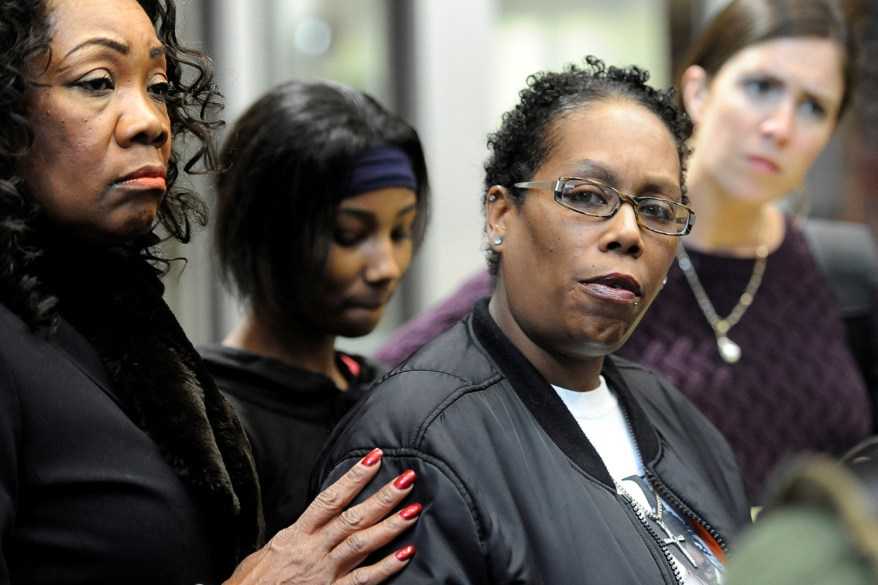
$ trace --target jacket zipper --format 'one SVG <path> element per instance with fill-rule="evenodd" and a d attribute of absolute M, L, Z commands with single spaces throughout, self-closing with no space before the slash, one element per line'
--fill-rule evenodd
<path fill-rule="evenodd" d="M 646 465 L 643 461 L 642 454 L 627 411 L 623 406 L 621 409 L 631 436 L 645 473 L 650 483 L 657 492 L 665 501 L 671 502 L 676 510 L 692 520 L 699 523 L 717 543 L 721 547 L 727 558 L 730 558 L 728 546 L 724 538 L 718 533 L 714 527 L 705 521 L 685 503 L 666 487 L 657 475 L 650 469 Z"/>
<path fill-rule="evenodd" d="M 727 558 L 729 558 L 729 551 L 728 546 L 725 540 L 710 524 L 706 522 L 686 504 L 681 500 L 663 484 L 656 474 L 644 466 L 645 472 L 654 488 L 659 492 L 659 496 L 671 503 L 674 508 L 692 520 L 699 523 L 717 543 L 721 547 Z"/>
<path fill-rule="evenodd" d="M 643 527 L 646 531 L 659 547 L 665 557 L 678 585 L 684 585 L 680 571 L 668 547 L 657 533 L 651 528 L 645 515 L 637 506 L 631 505 L 626 507 L 630 508 L 637 517 Z M 619 494 L 619 497 L 626 499 L 623 495 Z"/>
<path fill-rule="evenodd" d="M 684 585 L 679 568 L 669 548 L 664 542 L 662 538 L 652 529 L 647 520 L 644 513 L 636 506 L 632 502 L 631 508 L 646 531 L 658 546 L 665 557 L 675 578 L 677 585 Z M 624 407 L 621 409 L 641 463 L 648 478 L 652 481 L 653 475 L 647 468 L 643 461 L 642 453 L 633 430 L 628 413 Z M 626 499 L 623 495 L 619 494 L 617 489 L 617 496 Z M 705 525 L 705 529 L 712 530 L 712 529 Z M 687 505 L 685 509 L 691 512 Z M 657 487 L 652 488 L 658 491 Z M 662 497 L 660 493 L 656 495 Z"/>

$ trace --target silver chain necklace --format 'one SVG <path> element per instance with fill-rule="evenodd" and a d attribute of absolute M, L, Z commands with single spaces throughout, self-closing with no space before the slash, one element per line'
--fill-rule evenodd
<path fill-rule="evenodd" d="M 664 513 L 663 505 L 660 497 L 647 476 L 646 476 L 646 481 L 655 496 L 656 504 L 656 508 L 655 512 L 648 508 L 643 506 L 622 486 L 620 482 L 614 479 L 615 486 L 618 493 L 622 495 L 630 504 L 634 508 L 640 511 L 653 521 L 665 534 L 665 538 L 662 538 L 662 542 L 667 546 L 676 546 L 687 559 L 692 563 L 693 567 L 698 567 L 697 563 L 684 546 L 685 540 L 685 536 L 674 534 L 664 521 L 663 517 Z"/>
<path fill-rule="evenodd" d="M 715 335 L 719 354 L 727 364 L 733 364 L 739 361 L 742 353 L 740 346 L 728 337 L 729 331 L 738 323 L 752 303 L 755 295 L 761 284 L 767 263 L 768 249 L 765 244 L 758 245 L 756 251 L 756 258 L 750 278 L 743 292 L 734 308 L 725 318 L 720 318 L 716 311 L 698 277 L 691 261 L 681 242 L 677 249 L 677 260 L 696 298 L 699 307 L 712 328 Z"/>

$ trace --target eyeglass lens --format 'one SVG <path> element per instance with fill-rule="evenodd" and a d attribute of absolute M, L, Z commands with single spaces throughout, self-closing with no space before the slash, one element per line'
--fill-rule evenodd
<path fill-rule="evenodd" d="M 608 186 L 595 182 L 584 180 L 567 180 L 562 185 L 559 202 L 563 205 L 584 214 L 599 217 L 608 217 L 614 215 L 621 205 L 623 198 L 634 206 L 639 222 L 648 229 L 665 233 L 684 233 L 688 225 L 689 211 L 684 207 L 662 197 L 654 196 L 632 197 L 621 194 Z"/>

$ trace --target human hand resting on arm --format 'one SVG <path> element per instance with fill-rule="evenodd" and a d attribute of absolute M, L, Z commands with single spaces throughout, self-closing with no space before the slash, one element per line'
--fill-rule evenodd
<path fill-rule="evenodd" d="M 380 583 L 403 568 L 414 553 L 414 547 L 405 547 L 370 566 L 358 567 L 368 555 L 395 538 L 403 531 L 413 525 L 421 511 L 421 504 L 412 504 L 401 511 L 385 518 L 411 491 L 415 473 L 407 471 L 357 506 L 344 509 L 378 472 L 382 452 L 376 448 L 338 480 L 321 493 L 292 526 L 281 531 L 261 549 L 244 559 L 224 585 L 296 584 L 309 585 L 370 585 Z"/>

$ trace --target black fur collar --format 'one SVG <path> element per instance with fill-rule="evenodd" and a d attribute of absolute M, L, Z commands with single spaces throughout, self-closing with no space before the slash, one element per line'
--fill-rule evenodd
<path fill-rule="evenodd" d="M 228 526 L 227 537 L 219 535 L 240 559 L 261 545 L 263 528 L 259 490 L 252 456 L 243 428 L 228 402 L 221 394 L 174 316 L 162 298 L 163 287 L 154 268 L 141 259 L 112 251 L 55 248 L 47 252 L 42 261 L 41 277 L 57 296 L 59 311 L 97 350 L 113 381 L 112 390 L 126 407 L 128 414 L 158 445 L 164 457 L 181 479 L 195 491 L 219 526 Z"/>

